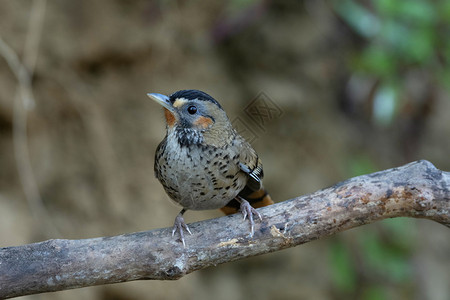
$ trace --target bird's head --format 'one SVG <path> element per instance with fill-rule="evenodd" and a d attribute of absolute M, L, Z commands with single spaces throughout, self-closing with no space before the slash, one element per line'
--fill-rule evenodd
<path fill-rule="evenodd" d="M 200 144 L 204 143 L 219 146 L 224 143 L 232 132 L 231 124 L 225 112 L 217 101 L 209 95 L 199 90 L 181 90 L 168 96 L 155 93 L 146 94 L 153 100 L 164 107 L 164 111 L 167 124 L 167 130 L 175 133 L 181 145 Z"/>

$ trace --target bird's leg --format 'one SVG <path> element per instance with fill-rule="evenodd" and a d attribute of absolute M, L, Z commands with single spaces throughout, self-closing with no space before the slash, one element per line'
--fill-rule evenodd
<path fill-rule="evenodd" d="M 251 230 L 250 237 L 253 237 L 254 231 L 254 224 L 253 215 L 254 215 L 258 216 L 261 221 L 262 219 L 261 215 L 257 212 L 255 208 L 252 207 L 248 201 L 237 195 L 236 199 L 240 204 L 240 210 L 243 215 L 244 219 L 244 220 L 248 217 L 251 226 Z"/>
<path fill-rule="evenodd" d="M 189 234 L 192 234 L 190 230 L 184 220 L 183 215 L 186 211 L 187 210 L 183 208 L 177 216 L 176 216 L 172 232 L 172 236 L 174 236 L 175 232 L 178 231 L 180 235 L 180 237 L 184 247 L 186 247 L 185 241 L 184 238 L 184 232 L 182 231 L 186 230 Z"/>

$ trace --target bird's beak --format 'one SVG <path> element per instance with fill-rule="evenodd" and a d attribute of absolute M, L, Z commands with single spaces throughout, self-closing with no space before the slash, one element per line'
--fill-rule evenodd
<path fill-rule="evenodd" d="M 171 112 L 174 112 L 174 108 L 170 102 L 169 98 L 168 96 L 156 93 L 147 93 L 147 96 Z"/>

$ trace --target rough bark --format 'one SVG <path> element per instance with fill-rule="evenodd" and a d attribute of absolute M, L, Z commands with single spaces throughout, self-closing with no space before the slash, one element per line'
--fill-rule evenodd
<path fill-rule="evenodd" d="M 50 240 L 38 243 L 14 247 L 0 248 L 0 298 L 4 298 L 111 283 L 147 279 L 159 280 L 176 279 L 194 271 L 219 264 L 295 246 L 352 228 L 387 218 L 400 217 L 426 218 L 450 227 L 450 173 L 438 170 L 429 161 L 421 160 L 401 167 L 352 178 L 325 189 L 260 209 L 263 220 L 256 225 L 254 238 L 249 237 L 249 223 L 239 214 L 189 224 L 193 235 L 186 236 L 187 247 L 183 248 L 178 238 L 171 237 L 171 228 L 160 229 L 117 236 L 78 240 Z"/>

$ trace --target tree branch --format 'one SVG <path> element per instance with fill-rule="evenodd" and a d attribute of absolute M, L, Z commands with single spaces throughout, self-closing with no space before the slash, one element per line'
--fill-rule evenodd
<path fill-rule="evenodd" d="M 171 228 L 166 228 L 117 236 L 78 240 L 49 240 L 44 242 L 14 247 L 0 248 L 0 299 L 32 294 L 111 283 L 147 279 L 161 280 L 176 279 L 194 271 L 219 264 L 295 246 L 352 228 L 387 218 L 400 217 L 426 218 L 450 227 L 450 173 L 438 170 L 430 162 L 422 160 L 404 166 L 350 179 L 326 189 L 260 209 L 263 221 L 257 224 L 254 238 L 248 238 L 249 224 L 238 214 L 199 222 L 189 225 L 193 234 L 186 237 L 187 248 L 183 248 L 179 240 L 171 236 Z"/>

